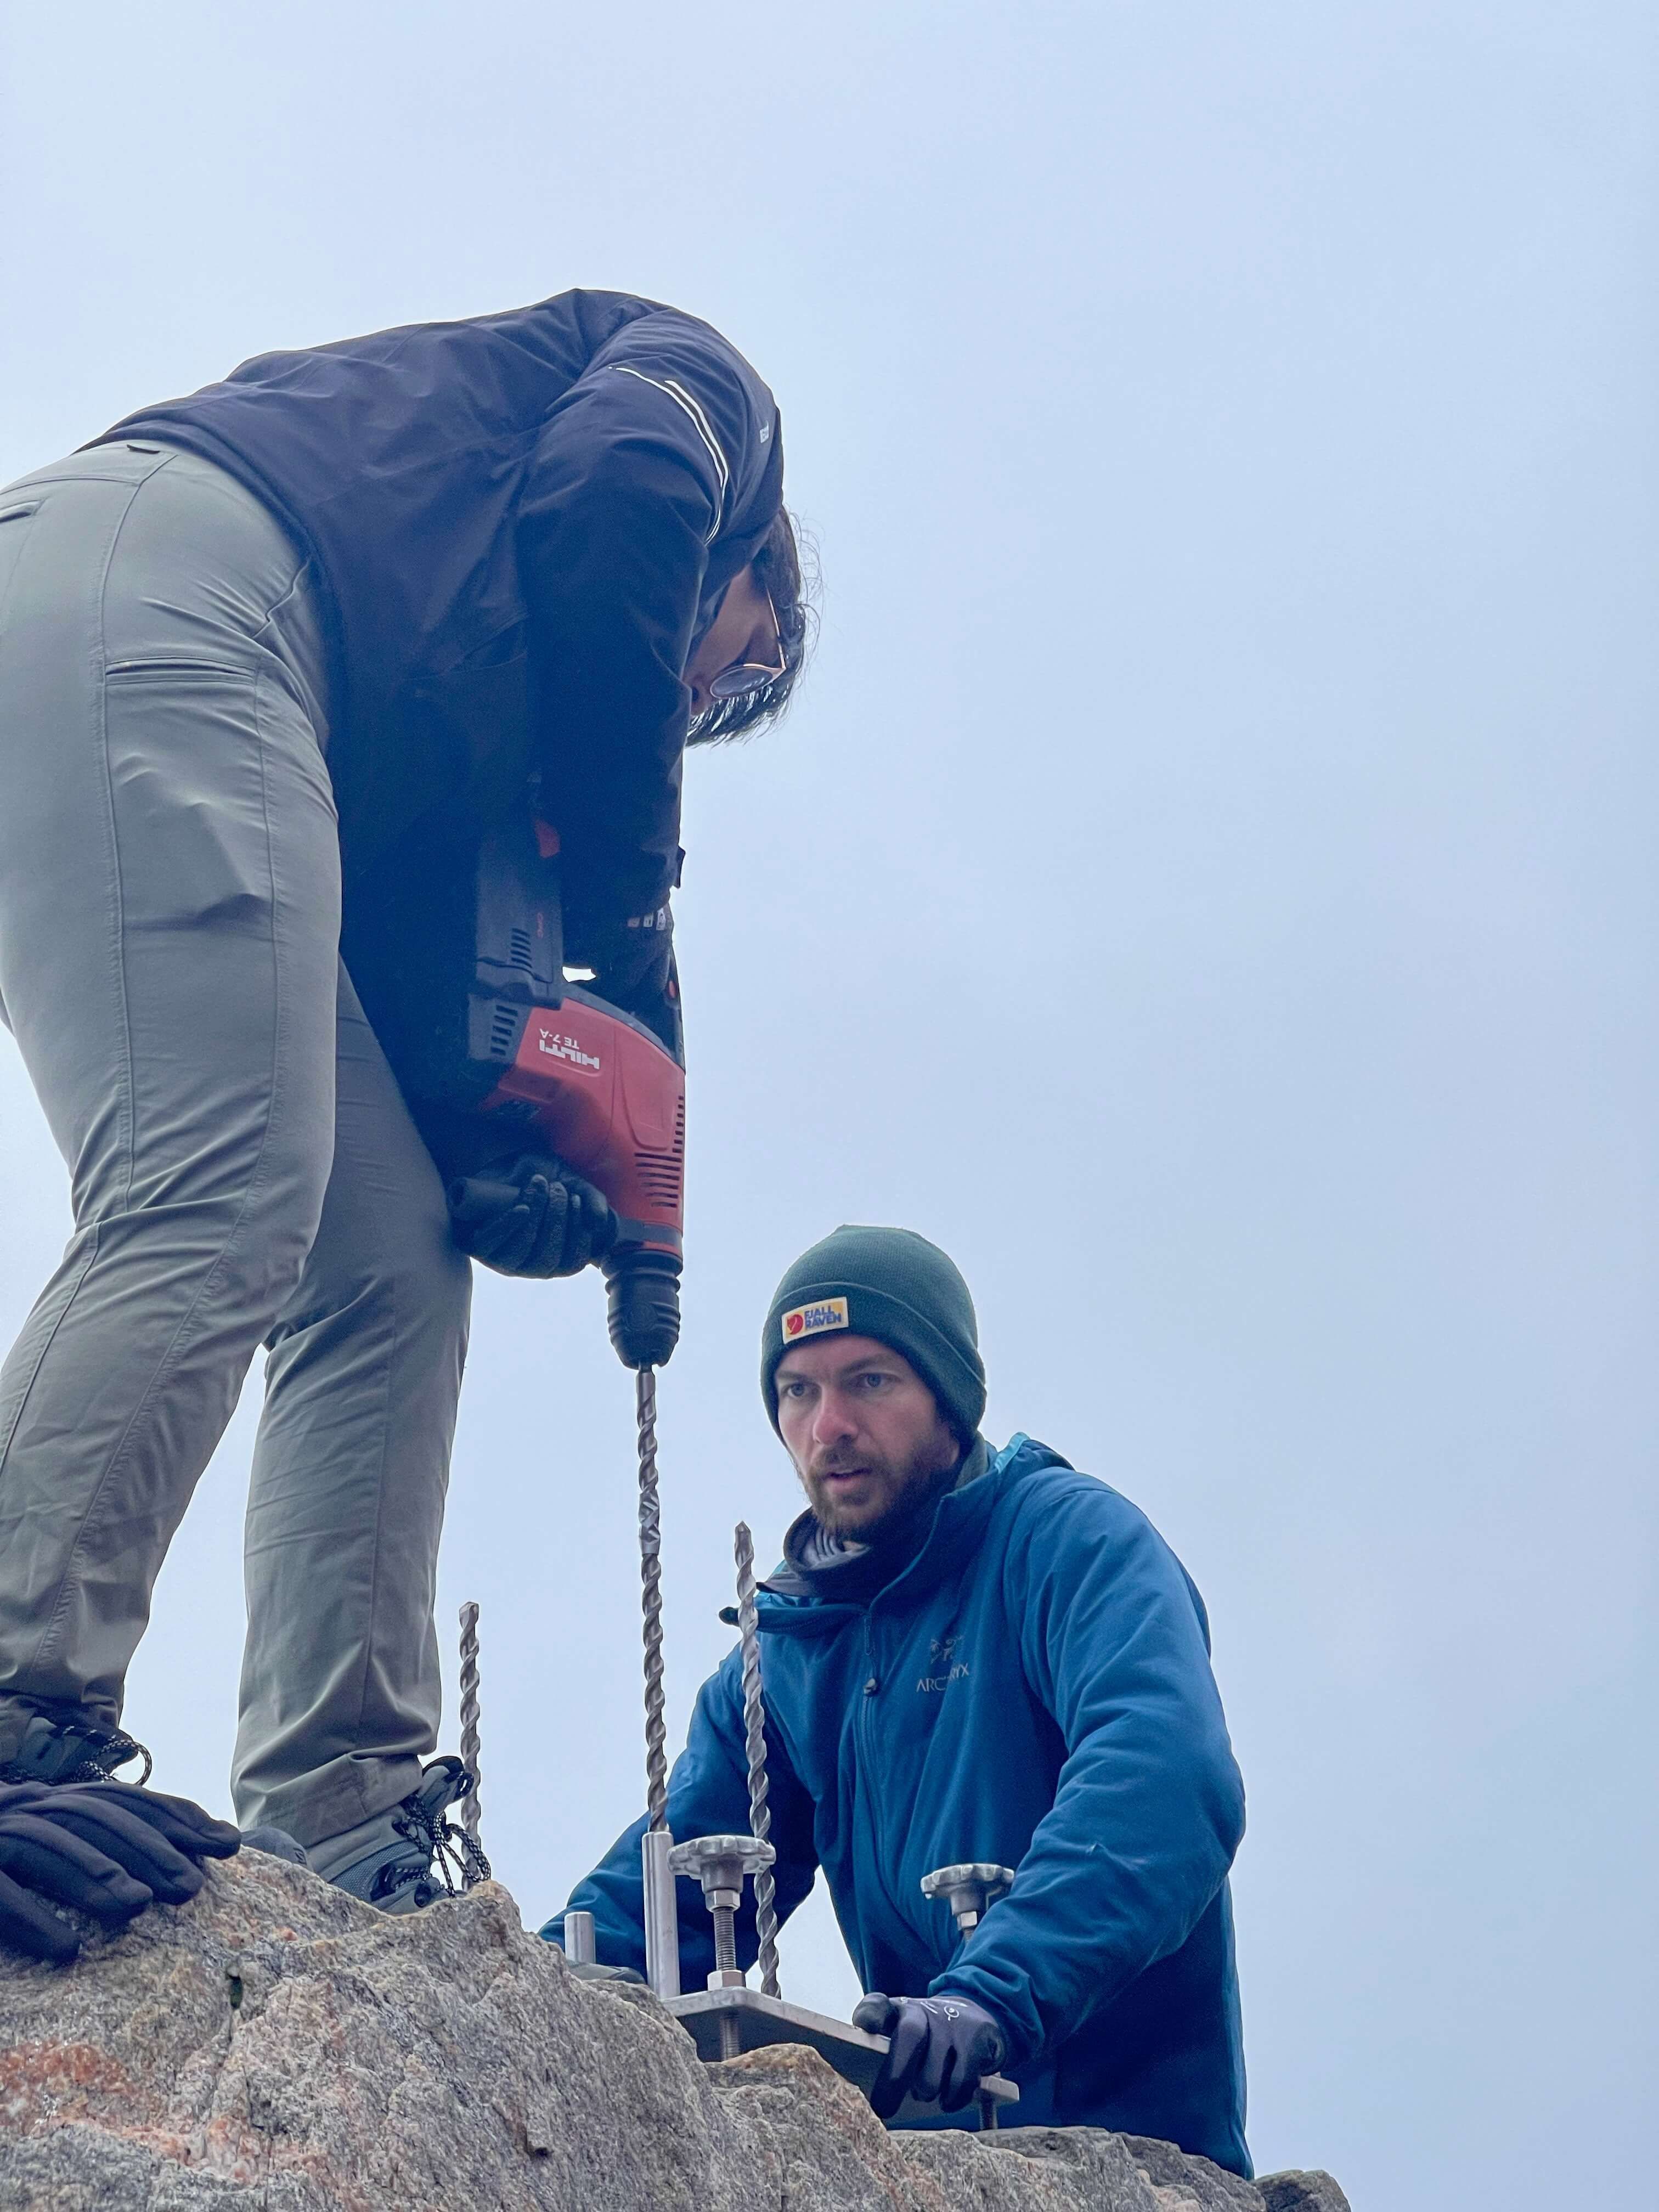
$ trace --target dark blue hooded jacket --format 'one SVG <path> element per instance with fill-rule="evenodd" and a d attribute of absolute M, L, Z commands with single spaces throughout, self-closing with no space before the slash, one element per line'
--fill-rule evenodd
<path fill-rule="evenodd" d="M 691 316 L 633 295 L 580 289 L 495 315 L 400 328 L 250 360 L 217 385 L 138 411 L 104 436 L 162 438 L 217 462 L 256 493 L 312 555 L 331 633 L 329 766 L 339 808 L 349 946 L 356 912 L 377 903 L 376 866 L 398 866 L 407 832 L 457 813 L 488 817 L 519 800 L 532 771 L 543 776 L 542 809 L 561 830 L 567 947 L 609 973 L 643 941 L 625 922 L 659 909 L 677 878 L 681 766 L 690 705 L 682 676 L 691 642 L 729 581 L 756 554 L 781 504 L 782 455 L 777 409 L 766 386 L 722 335 Z"/>
<path fill-rule="evenodd" d="M 1167 2140 L 1248 2176 L 1241 2027 L 1227 1875 L 1243 1827 L 1243 1796 L 1209 1661 L 1204 1607 L 1179 1563 L 1136 1507 L 1032 1440 L 1018 1436 L 982 1474 L 944 1495 L 921 1552 L 868 1605 L 823 1602 L 791 1571 L 763 1589 L 759 1605 L 778 1909 L 785 1916 L 805 1897 L 821 1865 L 861 1985 L 892 1995 L 954 1990 L 982 2005 L 1003 2027 L 1021 2100 L 1006 2124 L 1096 2124 Z M 686 1747 L 670 1779 L 668 1823 L 679 1838 L 749 1826 L 739 1654 L 735 1650 L 700 1692 Z M 602 1960 L 644 1966 L 638 1822 L 568 1900 L 594 1914 Z M 1017 1882 L 964 1942 L 945 1904 L 924 1899 L 919 1882 L 932 1868 L 975 1859 L 1015 1866 Z M 688 1986 L 697 1986 L 713 1964 L 710 1925 L 694 1884 L 681 1885 L 682 1954 Z M 753 1962 L 752 1903 L 741 1926 L 740 1958 Z"/>

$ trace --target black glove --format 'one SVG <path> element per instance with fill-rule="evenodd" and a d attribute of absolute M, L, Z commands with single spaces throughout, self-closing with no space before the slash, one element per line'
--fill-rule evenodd
<path fill-rule="evenodd" d="M 678 969 L 669 931 L 632 932 L 618 942 L 615 954 L 603 947 L 595 961 L 596 979 L 589 988 L 598 997 L 630 1015 L 653 1032 L 672 1054 L 684 1060 L 684 1036 Z"/>
<path fill-rule="evenodd" d="M 191 1801 L 115 1782 L 46 1787 L 29 1813 L 73 1834 L 108 1856 L 161 1901 L 173 1905 L 189 1900 L 202 1887 L 201 1859 L 234 1856 L 241 1845 L 240 1831 L 234 1826 L 215 1819 Z"/>
<path fill-rule="evenodd" d="M 956 1996 L 890 1998 L 880 1992 L 865 1996 L 853 2011 L 853 2025 L 890 2038 L 890 2051 L 869 2095 L 878 2118 L 890 2119 L 908 2095 L 955 2113 L 971 2102 L 982 2076 L 995 2071 L 1002 2061 L 1006 2039 L 992 2016 L 973 2002 Z"/>
<path fill-rule="evenodd" d="M 585 926 L 568 908 L 566 913 L 566 958 L 585 962 L 597 972 L 592 988 L 605 1000 L 636 1012 L 635 1000 L 647 1005 L 665 995 L 673 962 L 673 916 L 667 898 L 647 915 Z"/>
<path fill-rule="evenodd" d="M 181 1903 L 201 1888 L 200 1856 L 228 1856 L 239 1847 L 238 1832 L 187 1801 L 112 1782 L 86 1785 L 0 1784 L 0 1941 L 37 1958 L 62 1962 L 75 1958 L 80 1947 L 75 1930 L 41 1900 L 49 1899 L 84 1911 L 109 1929 L 119 1929 L 156 1899 Z"/>
<path fill-rule="evenodd" d="M 602 1192 L 549 1153 L 526 1153 L 516 1159 L 452 1182 L 447 1195 L 454 1237 L 461 1249 L 503 1274 L 543 1279 L 572 1275 L 608 1251 L 616 1238 L 616 1218 Z"/>

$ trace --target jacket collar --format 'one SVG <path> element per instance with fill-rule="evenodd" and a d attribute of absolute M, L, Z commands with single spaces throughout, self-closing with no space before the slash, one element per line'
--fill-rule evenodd
<path fill-rule="evenodd" d="M 928 1534 L 912 1559 L 866 1605 L 821 1596 L 787 1560 L 757 1588 L 758 1626 L 764 1632 L 806 1636 L 826 1634 L 864 1613 L 916 1601 L 963 1564 L 979 1547 L 993 1512 L 1006 1490 L 1042 1466 L 1068 1464 L 1048 1448 L 1018 1432 L 990 1461 L 981 1474 L 945 1492 L 939 1501 Z"/>
<path fill-rule="evenodd" d="M 992 1456 L 986 1439 L 978 1435 L 951 1466 L 938 1473 L 872 1545 L 834 1536 L 824 1529 L 810 1510 L 803 1512 L 785 1534 L 783 1574 L 791 1576 L 793 1586 L 821 1600 L 866 1604 L 920 1554 L 932 1528 L 942 1497 L 983 1477 Z"/>

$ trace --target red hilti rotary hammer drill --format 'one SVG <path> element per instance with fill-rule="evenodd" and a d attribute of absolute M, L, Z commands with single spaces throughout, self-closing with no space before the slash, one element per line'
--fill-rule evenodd
<path fill-rule="evenodd" d="M 661 1018 L 665 1035 L 566 976 L 556 833 L 526 815 L 520 821 L 471 838 L 439 829 L 348 953 L 349 969 L 416 1121 L 447 1178 L 452 1212 L 459 1225 L 511 1203 L 518 1192 L 498 1172 L 504 1162 L 543 1148 L 596 1186 L 613 1209 L 615 1235 L 599 1261 L 608 1285 L 610 1336 L 625 1365 L 641 1370 L 666 1362 L 679 1336 L 685 1080 L 677 988 L 672 974 Z"/>

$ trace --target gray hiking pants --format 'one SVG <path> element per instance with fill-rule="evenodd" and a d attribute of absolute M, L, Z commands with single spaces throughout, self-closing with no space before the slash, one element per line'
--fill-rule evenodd
<path fill-rule="evenodd" d="M 415 1786 L 440 1719 L 434 1573 L 469 1313 L 470 1265 L 452 1244 L 440 1182 L 338 960 L 340 875 L 318 611 L 301 556 L 259 503 L 215 466 L 155 445 L 115 445 L 72 457 L 0 492 L 0 1001 L 71 1178 L 74 1235 L 0 1373 L 0 1757 L 35 1711 L 113 1727 L 162 1559 L 262 1340 L 270 1354 L 246 1521 L 247 1638 L 233 1787 L 241 1823 L 276 1822 L 308 1844 L 381 1812 Z"/>

